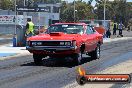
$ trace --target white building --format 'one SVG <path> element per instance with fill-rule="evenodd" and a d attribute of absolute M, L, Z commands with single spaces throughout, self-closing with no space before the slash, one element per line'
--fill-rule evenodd
<path fill-rule="evenodd" d="M 38 4 L 38 7 L 44 7 L 48 9 L 50 11 L 46 12 L 41 12 L 43 11 L 39 12 L 27 12 L 25 13 L 29 16 L 32 16 L 32 19 L 35 25 L 40 26 L 44 26 L 44 25 L 48 26 L 52 23 L 54 23 L 59 22 L 60 16 L 60 8 L 61 4 L 59 3 L 55 4 Z"/>

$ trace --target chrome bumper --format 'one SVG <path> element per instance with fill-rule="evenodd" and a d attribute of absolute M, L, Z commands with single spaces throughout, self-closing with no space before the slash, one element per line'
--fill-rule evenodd
<path fill-rule="evenodd" d="M 70 50 L 74 50 L 78 47 L 68 46 L 53 46 L 55 47 L 51 46 L 34 46 L 32 47 L 26 46 L 26 50 L 37 50 L 50 51 L 57 51 Z"/>

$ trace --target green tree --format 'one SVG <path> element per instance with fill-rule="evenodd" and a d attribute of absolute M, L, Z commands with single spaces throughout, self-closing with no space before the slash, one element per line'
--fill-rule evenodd
<path fill-rule="evenodd" d="M 13 6 L 13 1 L 11 0 L 1 0 L 0 7 L 0 9 L 7 10 L 14 9 L 12 8 Z"/>
<path fill-rule="evenodd" d="M 92 19 L 96 17 L 96 15 L 93 11 L 95 10 L 93 10 L 94 8 L 92 6 L 87 3 L 82 1 L 83 0 L 79 0 L 75 2 L 75 21 L 83 20 L 87 20 Z M 61 9 L 61 20 L 69 22 L 73 22 L 74 20 L 74 2 L 72 3 L 65 4 L 67 3 L 64 4 L 63 2 Z M 62 6 L 66 5 L 65 6 L 65 7 Z"/>
<path fill-rule="evenodd" d="M 105 1 L 101 0 L 98 2 L 97 3 L 95 7 L 98 9 L 95 10 L 99 20 L 103 20 L 104 18 L 104 2 Z M 114 9 L 111 3 L 111 2 L 106 1 L 105 7 L 106 6 L 105 12 L 106 16 L 106 20 L 109 20 L 113 18 L 115 13 Z"/>
<path fill-rule="evenodd" d="M 67 3 L 64 1 L 62 1 L 62 3 L 60 13 L 60 20 L 63 22 L 74 22 L 74 14 L 73 16 L 74 12 L 73 3 Z"/>
<path fill-rule="evenodd" d="M 128 21 L 127 26 L 129 22 L 130 23 L 131 23 L 132 26 L 132 2 L 128 2 L 126 8 L 126 14 L 127 12 L 126 20 Z"/>
<path fill-rule="evenodd" d="M 93 11 L 94 10 L 92 6 L 86 3 L 86 2 L 79 1 L 76 3 L 76 7 L 77 13 L 76 11 L 77 15 L 76 13 L 78 20 L 87 20 L 95 18 L 95 15 Z"/>
<path fill-rule="evenodd" d="M 62 3 L 60 9 L 60 21 L 63 21 L 65 19 L 64 16 L 64 12 L 66 9 L 67 7 L 68 9 L 68 4 L 64 1 L 60 2 Z"/>
<path fill-rule="evenodd" d="M 117 0 L 111 3 L 113 8 L 114 8 L 114 13 L 115 11 L 114 15 L 115 15 L 112 20 L 114 20 L 119 23 L 120 22 L 122 21 L 124 25 L 125 24 L 126 26 L 127 20 L 126 21 L 127 15 L 127 4 L 126 0 Z"/>
<path fill-rule="evenodd" d="M 120 22 L 122 21 L 124 25 L 125 24 L 126 25 L 127 24 L 127 20 L 130 19 L 130 14 L 131 12 L 129 10 L 130 5 L 127 5 L 129 4 L 125 1 L 127 0 L 114 0 L 113 2 L 111 1 L 106 1 L 106 19 L 109 20 L 115 21 L 119 23 Z M 97 2 L 96 8 L 97 7 L 96 11 L 98 18 L 98 19 L 103 20 L 104 12 L 104 0 L 99 0 L 101 1 Z"/>

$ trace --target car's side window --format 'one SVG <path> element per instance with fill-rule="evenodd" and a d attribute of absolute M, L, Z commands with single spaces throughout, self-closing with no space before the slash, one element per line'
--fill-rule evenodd
<path fill-rule="evenodd" d="M 93 34 L 94 32 L 91 26 L 87 26 L 86 34 Z"/>
<path fill-rule="evenodd" d="M 93 33 L 95 32 L 97 31 L 95 31 L 93 26 L 91 26 Z"/>

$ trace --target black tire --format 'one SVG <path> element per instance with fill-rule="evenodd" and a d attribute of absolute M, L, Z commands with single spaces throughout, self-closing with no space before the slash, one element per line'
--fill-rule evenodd
<path fill-rule="evenodd" d="M 90 55 L 92 59 L 99 59 L 100 57 L 100 44 L 98 44 L 95 50 L 89 53 L 89 55 Z"/>
<path fill-rule="evenodd" d="M 35 65 L 39 65 L 38 66 L 42 65 L 42 56 L 38 54 L 33 54 L 33 57 Z"/>
<path fill-rule="evenodd" d="M 82 57 L 82 53 L 78 53 L 80 54 L 75 54 L 72 56 L 74 64 L 76 65 L 80 65 L 81 63 Z"/>

